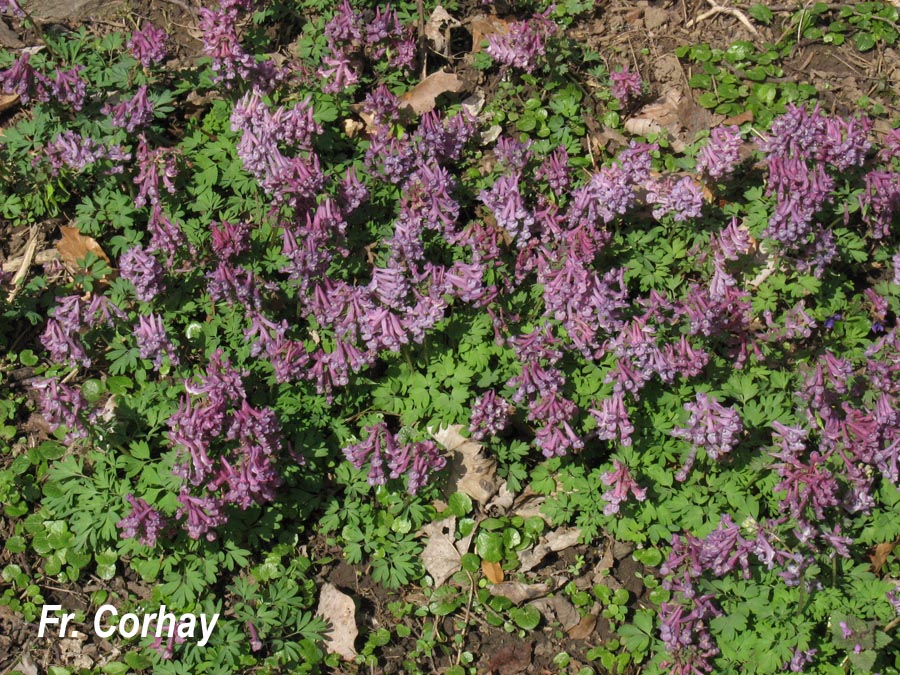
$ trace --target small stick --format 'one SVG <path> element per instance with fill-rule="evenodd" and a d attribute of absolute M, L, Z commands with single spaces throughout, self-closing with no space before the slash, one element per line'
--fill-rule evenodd
<path fill-rule="evenodd" d="M 27 275 L 33 261 L 36 250 L 38 235 L 37 228 L 32 228 L 30 237 L 23 256 L 22 262 L 12 281 L 12 287 L 8 294 L 7 301 L 11 303 L 21 289 L 21 285 Z"/>
<path fill-rule="evenodd" d="M 418 26 L 417 46 L 419 59 L 421 66 L 421 79 L 425 78 L 427 74 L 427 53 L 425 49 L 425 32 L 424 0 L 417 0 Z"/>

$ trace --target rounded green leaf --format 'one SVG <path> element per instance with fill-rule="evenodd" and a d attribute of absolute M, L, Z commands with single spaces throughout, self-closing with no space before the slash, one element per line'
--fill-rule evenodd
<path fill-rule="evenodd" d="M 521 608 L 514 608 L 509 611 L 510 616 L 517 626 L 525 630 L 533 630 L 539 625 L 541 617 L 540 612 L 534 607 L 529 605 Z"/>
<path fill-rule="evenodd" d="M 484 560 L 488 562 L 500 562 L 503 558 L 504 547 L 503 546 L 503 538 L 501 534 L 497 532 L 480 531 L 476 537 L 476 553 Z"/>

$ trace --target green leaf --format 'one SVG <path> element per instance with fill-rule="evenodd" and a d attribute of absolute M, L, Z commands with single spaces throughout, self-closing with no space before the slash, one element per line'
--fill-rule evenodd
<path fill-rule="evenodd" d="M 482 530 L 478 534 L 475 541 L 476 545 L 476 553 L 484 560 L 488 562 L 500 562 L 503 558 L 504 553 L 503 538 L 502 534 L 498 532 L 491 532 Z"/>
<path fill-rule="evenodd" d="M 757 21 L 765 25 L 769 25 L 774 17 L 774 13 L 766 5 L 760 4 L 754 4 L 749 7 L 747 11 L 750 16 Z"/>
<path fill-rule="evenodd" d="M 466 493 L 456 492 L 448 498 L 448 505 L 447 512 L 451 515 L 459 517 L 463 517 L 469 514 L 474 506 L 470 497 Z"/>
<path fill-rule="evenodd" d="M 875 38 L 871 33 L 865 32 L 861 32 L 856 34 L 855 40 L 857 49 L 863 52 L 870 50 L 875 46 L 876 42 Z"/>
<path fill-rule="evenodd" d="M 516 607 L 509 610 L 509 614 L 512 620 L 521 628 L 525 630 L 533 630 L 539 625 L 541 617 L 539 610 L 531 605 L 527 605 L 521 608 Z"/>
<path fill-rule="evenodd" d="M 702 107 L 710 109 L 715 107 L 719 102 L 717 96 L 712 92 L 705 92 L 698 97 L 697 101 Z"/>

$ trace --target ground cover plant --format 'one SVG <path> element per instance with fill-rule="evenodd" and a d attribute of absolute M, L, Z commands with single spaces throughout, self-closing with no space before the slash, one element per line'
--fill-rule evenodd
<path fill-rule="evenodd" d="M 0 53 L 0 89 L 17 100 L 0 137 L 0 219 L 35 242 L 17 269 L 3 273 L 0 492 L 4 504 L 0 607 L 33 624 L 60 585 L 87 588 L 78 623 L 107 602 L 126 610 L 222 613 L 209 644 L 133 637 L 91 664 L 53 672 L 518 672 L 513 653 L 540 631 L 574 647 L 549 655 L 545 670 L 562 673 L 898 672 L 900 493 L 900 344 L 895 320 L 900 307 L 900 130 L 874 126 L 883 109 L 838 113 L 821 106 L 814 88 L 783 81 L 779 64 L 799 38 L 838 44 L 849 35 L 861 51 L 896 42 L 897 11 L 886 3 L 801 9 L 778 44 L 686 45 L 678 54 L 695 67 L 689 86 L 710 91 L 698 104 L 730 118 L 682 144 L 656 125 L 639 136 L 623 135 L 648 93 L 627 59 L 608 60 L 562 30 L 593 7 L 584 3 L 521 3 L 464 25 L 425 4 L 227 1 L 197 10 L 203 58 L 186 64 L 169 61 L 170 38 L 151 22 L 139 21 L 128 34 L 42 27 L 14 0 L 0 0 L 2 15 L 38 36 L 43 49 Z M 336 648 L 341 627 L 322 609 L 323 570 L 338 563 L 362 572 L 391 620 Z M 597 553 L 592 577 L 581 557 L 541 577 L 542 558 L 564 551 L 563 536 Z M 514 652 L 486 657 L 473 649 L 473 633 L 491 628 L 509 636 Z M 36 240 L 41 232 L 60 241 L 58 258 L 35 262 Z M 606 556 L 630 560 L 638 585 L 621 584 Z M 746 13 L 762 26 L 773 11 L 755 4 Z M 610 142 L 596 152 L 590 136 L 599 123 Z"/>

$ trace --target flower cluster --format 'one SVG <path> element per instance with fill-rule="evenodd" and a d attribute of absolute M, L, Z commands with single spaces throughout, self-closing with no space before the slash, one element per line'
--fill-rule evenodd
<path fill-rule="evenodd" d="M 121 532 L 121 537 L 136 539 L 145 546 L 154 547 L 158 537 L 166 527 L 166 520 L 161 513 L 142 498 L 135 498 L 131 493 L 125 497 L 133 509 L 131 513 L 117 522 L 116 526 Z"/>
<path fill-rule="evenodd" d="M 134 285 L 136 299 L 146 302 L 150 302 L 165 290 L 164 270 L 157 258 L 140 246 L 134 246 L 126 251 L 119 260 L 119 270 L 122 277 Z"/>
<path fill-rule="evenodd" d="M 205 54 L 213 59 L 212 68 L 215 79 L 227 87 L 232 87 L 240 83 L 250 83 L 259 88 L 268 91 L 283 78 L 284 74 L 270 59 L 258 61 L 254 55 L 244 50 L 238 32 L 239 21 L 254 5 L 254 0 L 222 0 L 218 8 L 210 9 L 202 6 L 199 10 L 199 28 Z"/>
<path fill-rule="evenodd" d="M 361 442 L 344 447 L 343 451 L 348 460 L 359 470 L 368 461 L 370 465 L 368 479 L 370 485 L 385 485 L 387 478 L 396 479 L 407 474 L 407 491 L 413 495 L 426 484 L 431 474 L 444 468 L 446 459 L 432 440 L 401 444 L 383 421 L 372 426 L 366 427 L 367 437 Z M 385 476 L 385 462 L 388 472 Z"/>
<path fill-rule="evenodd" d="M 537 67 L 540 57 L 546 53 L 546 42 L 555 32 L 557 27 L 549 17 L 551 9 L 541 14 L 535 14 L 530 20 L 513 22 L 506 33 L 495 33 L 489 36 L 486 51 L 490 56 L 503 65 L 515 67 L 530 73 Z"/>
<path fill-rule="evenodd" d="M 685 480 L 692 467 L 697 449 L 704 449 L 709 457 L 714 460 L 732 451 L 737 444 L 743 432 L 743 427 L 739 415 L 734 409 L 723 406 L 714 398 L 700 391 L 696 396 L 696 402 L 688 402 L 684 407 L 690 414 L 686 427 L 675 427 L 671 435 L 688 441 L 693 447 L 683 468 L 676 474 L 676 478 L 681 481 Z"/>
<path fill-rule="evenodd" d="M 730 126 L 717 126 L 711 130 L 709 139 L 704 147 L 700 151 L 697 158 L 696 168 L 698 172 L 706 175 L 713 179 L 721 179 L 731 174 L 735 167 L 740 161 L 740 150 L 742 143 L 740 128 L 734 124 Z"/>
<path fill-rule="evenodd" d="M 502 432 L 508 424 L 511 410 L 510 404 L 501 397 L 493 390 L 489 390 L 476 400 L 472 408 L 469 427 L 473 438 L 482 440 L 490 436 L 495 436 Z"/>
<path fill-rule="evenodd" d="M 640 73 L 632 72 L 626 67 L 620 70 L 610 73 L 610 92 L 623 108 L 632 100 L 640 98 L 643 92 L 643 86 Z"/>
<path fill-rule="evenodd" d="M 59 133 L 54 140 L 45 146 L 42 157 L 46 160 L 50 168 L 51 175 L 57 175 L 64 167 L 79 172 L 92 165 L 104 160 L 110 161 L 109 173 L 120 173 L 124 170 L 123 163 L 130 159 L 131 155 L 119 145 L 106 145 L 72 131 Z M 36 157 L 33 163 L 38 164 L 40 157 Z"/>
<path fill-rule="evenodd" d="M 604 508 L 604 514 L 610 516 L 619 512 L 620 506 L 628 498 L 629 492 L 637 501 L 644 501 L 646 497 L 646 488 L 640 488 L 629 472 L 628 467 L 617 460 L 613 461 L 613 469 L 603 474 L 601 479 L 604 484 L 613 488 L 600 496 L 607 504 Z"/>
<path fill-rule="evenodd" d="M 215 539 L 215 528 L 227 521 L 225 509 L 228 504 L 243 509 L 273 500 L 281 479 L 275 467 L 276 456 L 281 451 L 282 441 L 280 425 L 273 409 L 250 406 L 242 381 L 243 373 L 237 372 L 218 350 L 212 356 L 207 374 L 198 381 L 185 381 L 186 394 L 182 397 L 177 410 L 168 420 L 170 442 L 181 450 L 181 459 L 173 471 L 185 481 L 178 498 L 181 505 L 175 517 L 184 520 L 184 527 L 192 538 L 204 536 L 209 540 Z M 200 490 L 201 494 L 192 494 L 192 489 Z"/>
<path fill-rule="evenodd" d="M 143 68 L 148 69 L 157 64 L 161 63 L 167 56 L 167 49 L 166 44 L 169 37 L 165 31 L 157 28 L 150 22 L 144 22 L 141 28 L 132 32 L 131 36 L 126 46 L 130 49 L 133 55 L 141 64 Z"/>

